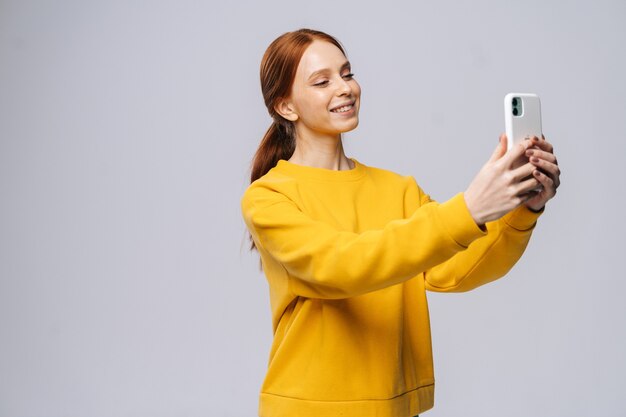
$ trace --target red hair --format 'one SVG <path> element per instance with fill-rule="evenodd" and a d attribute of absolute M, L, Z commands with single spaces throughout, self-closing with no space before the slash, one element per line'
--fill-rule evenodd
<path fill-rule="evenodd" d="M 267 49 L 261 61 L 260 72 L 261 89 L 266 107 L 273 120 L 272 124 L 264 135 L 252 161 L 250 183 L 264 175 L 277 164 L 280 159 L 289 159 L 295 150 L 295 132 L 294 123 L 277 114 L 275 107 L 281 99 L 289 98 L 299 63 L 307 47 L 315 40 L 327 41 L 338 47 L 345 56 L 345 50 L 337 39 L 321 31 L 303 28 L 295 31 L 285 33 L 273 41 Z M 250 234 L 251 250 L 255 249 L 255 245 Z"/>

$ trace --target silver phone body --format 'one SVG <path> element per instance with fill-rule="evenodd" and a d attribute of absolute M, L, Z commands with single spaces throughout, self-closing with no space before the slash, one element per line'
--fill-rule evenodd
<path fill-rule="evenodd" d="M 540 100 L 537 94 L 529 93 L 510 93 L 505 96 L 504 102 L 505 114 L 505 125 L 507 138 L 508 142 L 507 151 L 511 150 L 516 144 L 523 140 L 532 138 L 534 136 L 542 139 L 541 108 Z M 514 106 L 514 100 L 520 103 L 518 106 Z M 516 109 L 518 114 L 513 114 Z"/>
<path fill-rule="evenodd" d="M 507 153 L 523 140 L 528 140 L 535 136 L 540 139 L 542 138 L 541 107 L 539 96 L 533 93 L 509 93 L 504 97 L 505 125 L 507 140 Z M 523 153 L 513 164 L 512 168 L 516 168 L 530 162 L 528 157 Z M 541 191 L 541 185 L 534 190 Z M 525 178 L 523 179 L 531 178 L 532 175 Z"/>

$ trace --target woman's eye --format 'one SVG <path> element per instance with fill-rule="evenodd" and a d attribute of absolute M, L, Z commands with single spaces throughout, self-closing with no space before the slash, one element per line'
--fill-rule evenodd
<path fill-rule="evenodd" d="M 323 87 L 326 86 L 329 82 L 328 80 L 324 80 L 314 84 L 312 85 L 317 86 Z M 353 73 L 350 73 L 343 75 L 342 78 L 350 80 L 351 79 L 355 76 L 354 75 Z"/>

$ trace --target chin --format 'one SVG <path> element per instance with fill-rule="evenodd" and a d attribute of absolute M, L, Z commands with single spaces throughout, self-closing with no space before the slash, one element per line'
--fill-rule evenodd
<path fill-rule="evenodd" d="M 352 131 L 358 127 L 359 121 L 358 115 L 357 115 L 347 120 L 345 120 L 341 123 L 336 123 L 338 122 L 333 123 L 334 127 L 335 128 L 330 130 L 333 131 L 337 134 L 339 134 Z"/>
<path fill-rule="evenodd" d="M 358 119 L 347 128 L 342 130 L 341 133 L 349 132 L 357 128 L 359 123 Z"/>

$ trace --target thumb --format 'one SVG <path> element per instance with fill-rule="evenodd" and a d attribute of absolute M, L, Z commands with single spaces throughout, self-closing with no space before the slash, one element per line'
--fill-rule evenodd
<path fill-rule="evenodd" d="M 491 162 L 495 161 L 499 159 L 505 154 L 506 154 L 507 148 L 507 140 L 506 133 L 505 135 L 504 133 L 500 135 L 498 145 L 494 151 L 490 159 L 488 160 Z"/>

